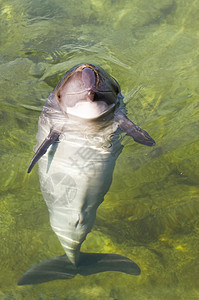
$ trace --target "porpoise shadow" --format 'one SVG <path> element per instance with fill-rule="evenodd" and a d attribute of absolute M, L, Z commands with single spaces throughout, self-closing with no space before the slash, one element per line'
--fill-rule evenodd
<path fill-rule="evenodd" d="M 83 253 L 81 252 L 78 266 L 73 265 L 68 259 L 66 255 L 59 256 L 50 258 L 41 262 L 36 264 L 26 271 L 18 281 L 18 285 L 22 285 L 37 284 L 55 280 L 72 279 L 78 274 L 85 276 L 103 272 L 112 271 L 122 272 L 127 274 L 134 275 L 140 275 L 141 271 L 138 265 L 131 260 L 123 256 L 115 254 L 88 253 Z"/>

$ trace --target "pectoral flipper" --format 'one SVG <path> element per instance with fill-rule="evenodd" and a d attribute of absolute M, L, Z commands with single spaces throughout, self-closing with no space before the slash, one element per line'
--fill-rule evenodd
<path fill-rule="evenodd" d="M 58 140 L 60 133 L 60 132 L 55 130 L 51 130 L 48 136 L 47 137 L 39 147 L 33 157 L 29 165 L 27 173 L 30 173 L 32 169 L 37 162 L 46 152 L 51 145 L 56 141 L 58 141 Z"/>
<path fill-rule="evenodd" d="M 132 137 L 136 142 L 149 146 L 154 146 L 155 144 L 155 142 L 145 130 L 141 129 L 138 125 L 134 124 L 131 120 L 128 119 L 126 115 L 125 116 L 122 112 L 118 112 L 120 113 L 115 114 L 115 121 L 117 121 L 119 126 L 122 131 L 126 132 L 127 135 Z"/>

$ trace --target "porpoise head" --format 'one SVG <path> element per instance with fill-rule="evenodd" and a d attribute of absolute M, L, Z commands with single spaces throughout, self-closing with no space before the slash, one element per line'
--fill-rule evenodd
<path fill-rule="evenodd" d="M 29 174 L 35 164 L 46 152 L 51 145 L 58 140 L 61 133 L 64 122 L 70 115 L 76 117 L 86 120 L 96 120 L 99 118 L 112 112 L 111 118 L 118 124 L 118 127 L 137 142 L 149 146 L 155 145 L 155 141 L 149 136 L 147 132 L 143 130 L 128 119 L 126 115 L 120 110 L 116 110 L 121 102 L 122 97 L 120 87 L 116 80 L 107 73 L 101 68 L 92 64 L 85 63 L 76 66 L 70 69 L 54 89 L 45 103 L 43 109 L 41 116 L 45 114 L 48 118 L 52 119 L 51 126 L 49 134 L 37 150 L 31 161 L 28 170 Z"/>
<path fill-rule="evenodd" d="M 120 93 L 120 88 L 118 83 L 108 74 L 102 69 L 91 64 L 81 64 L 69 70 L 60 82 L 56 87 L 53 92 L 53 96 L 55 100 L 57 100 L 63 113 L 79 117 L 85 119 L 94 119 L 106 114 L 110 111 L 114 109 L 118 101 L 118 96 Z"/>

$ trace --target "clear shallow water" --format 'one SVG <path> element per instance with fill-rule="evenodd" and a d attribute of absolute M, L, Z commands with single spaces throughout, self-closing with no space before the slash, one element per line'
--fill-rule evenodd
<path fill-rule="evenodd" d="M 199 41 L 198 29 L 199 25 L 199 1 L 99 1 L 63 1 L 0 1 L 1 8 L 0 65 L 1 108 L 0 187 L 1 194 L 0 209 L 0 237 L 1 241 L 0 264 L 0 299 L 153 299 L 198 299 L 199 258 L 198 254 L 199 242 L 199 224 L 198 220 L 199 204 L 199 129 L 198 120 L 199 114 L 198 95 L 199 55 L 198 51 Z M 124 140 L 125 148 L 117 161 L 112 184 L 103 204 L 99 207 L 95 226 L 81 249 L 86 252 L 108 252 L 120 254 L 131 258 L 141 267 L 142 273 L 139 277 L 113 272 L 84 277 L 77 276 L 74 280 L 53 282 L 35 286 L 17 287 L 16 283 L 23 272 L 38 261 L 63 253 L 61 245 L 49 226 L 48 213 L 41 194 L 36 167 L 29 177 L 26 173 L 31 156 L 37 130 L 37 120 L 44 101 L 65 71 L 74 65 L 85 61 L 100 65 L 114 76 L 119 82 L 126 100 L 129 118 L 149 132 L 156 141 L 156 147 L 151 149 L 135 143 L 128 139 Z"/>

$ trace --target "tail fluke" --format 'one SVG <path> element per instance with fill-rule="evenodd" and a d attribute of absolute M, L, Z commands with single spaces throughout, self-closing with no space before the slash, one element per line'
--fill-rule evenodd
<path fill-rule="evenodd" d="M 66 255 L 61 255 L 63 256 L 54 257 L 43 261 L 33 266 L 25 272 L 19 280 L 17 285 L 21 285 L 36 284 L 46 282 L 59 279 L 70 279 L 76 276 L 77 272 L 75 265 L 71 264 L 67 258 Z"/>
<path fill-rule="evenodd" d="M 131 260 L 123 256 L 115 254 L 86 253 L 80 253 L 80 258 L 78 266 L 71 264 L 66 255 L 51 258 L 43 261 L 33 266 L 25 272 L 19 280 L 17 285 L 22 285 L 35 284 L 42 283 L 54 280 L 72 279 L 78 274 L 85 276 L 91 275 L 97 273 L 109 271 L 116 271 L 126 273 L 132 275 L 139 275 L 141 271 L 137 264 L 136 264 Z"/>
<path fill-rule="evenodd" d="M 126 273 L 132 275 L 139 275 L 141 271 L 137 264 L 135 263 L 131 260 L 123 256 L 115 254 L 111 254 L 91 253 L 81 253 L 79 263 L 77 268 L 78 270 L 78 274 L 85 276 L 108 271 L 116 271 Z"/>

